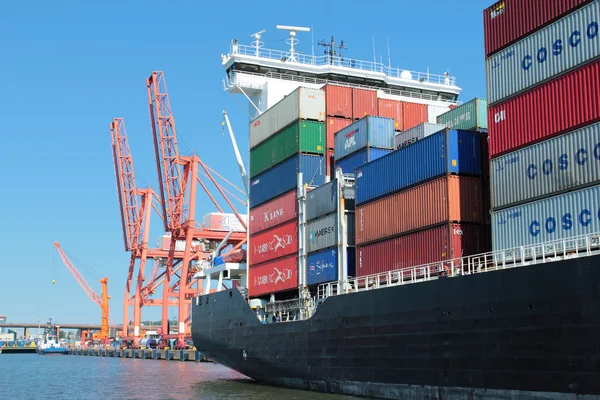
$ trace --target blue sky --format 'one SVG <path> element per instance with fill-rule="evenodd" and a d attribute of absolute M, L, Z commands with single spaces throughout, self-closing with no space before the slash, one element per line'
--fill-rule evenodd
<path fill-rule="evenodd" d="M 289 6 L 279 1 L 210 3 L 195 1 L 117 1 L 91 2 L 64 0 L 59 2 L 17 1 L 4 3 L 0 17 L 2 95 L 0 101 L 2 187 L 0 199 L 0 248 L 2 252 L 0 279 L 0 313 L 13 321 L 37 321 L 38 316 L 64 322 L 100 323 L 100 309 L 88 298 L 61 262 L 52 242 L 58 240 L 92 287 L 100 294 L 99 278 L 108 276 L 112 321 L 121 323 L 123 293 L 129 257 L 124 251 L 112 158 L 109 125 L 114 116 L 125 118 L 139 186 L 158 187 L 144 79 L 154 70 L 164 70 L 180 140 L 199 155 L 208 165 L 242 188 L 229 138 L 222 135 L 222 109 L 228 110 L 241 149 L 247 148 L 247 102 L 223 92 L 220 53 L 227 53 L 231 39 L 250 45 L 250 34 L 265 28 L 264 47 L 285 50 L 286 33 L 274 30 L 277 24 L 311 26 L 315 41 L 333 36 L 347 44 L 346 57 L 367 60 L 373 59 L 372 34 L 375 38 L 376 55 L 387 61 L 386 37 L 390 43 L 392 64 L 407 69 L 441 74 L 448 69 L 463 89 L 461 101 L 485 96 L 482 10 L 493 1 L 377 1 L 377 9 L 356 8 L 343 1 L 306 1 Z M 311 53 L 311 34 L 299 34 L 299 51 Z M 200 195 L 199 216 L 215 210 L 205 194 Z M 151 243 L 155 243 L 161 233 L 158 217 L 154 216 Z M 145 311 L 144 318 L 160 318 L 159 308 Z"/>

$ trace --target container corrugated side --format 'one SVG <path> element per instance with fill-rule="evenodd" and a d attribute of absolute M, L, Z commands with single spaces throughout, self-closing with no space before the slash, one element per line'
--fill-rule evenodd
<path fill-rule="evenodd" d="M 344 174 L 354 174 L 355 168 L 359 167 L 369 162 L 388 154 L 394 150 L 371 148 L 366 148 L 341 159 L 336 160 L 335 164 L 335 168 L 341 168 Z"/>
<path fill-rule="evenodd" d="M 395 136 L 395 148 L 398 149 L 404 147 L 413 143 L 430 135 L 438 132 L 444 130 L 447 126 L 439 124 L 424 123 L 402 132 L 397 132 Z"/>
<path fill-rule="evenodd" d="M 532 34 L 492 56 L 486 60 L 487 82 L 487 98 L 490 104 L 494 104 L 583 64 L 588 61 L 600 56 L 600 39 L 598 29 L 598 17 L 600 13 L 600 2 L 596 1 L 585 6 Z"/>
<path fill-rule="evenodd" d="M 356 205 L 371 201 L 378 198 L 447 174 L 480 175 L 482 171 L 480 140 L 479 134 L 475 132 L 448 130 L 436 133 L 405 147 L 364 165 L 355 171 L 356 175 Z"/>
<path fill-rule="evenodd" d="M 481 229 L 478 225 L 460 224 L 453 224 L 449 225 L 443 225 L 374 243 L 357 246 L 357 259 L 356 276 L 363 276 L 431 263 L 481 253 L 483 249 L 480 240 Z"/>
<path fill-rule="evenodd" d="M 426 104 L 415 103 L 407 102 L 403 102 L 403 125 L 401 130 L 406 130 L 425 122 L 428 122 L 428 109 Z"/>
<path fill-rule="evenodd" d="M 548 24 L 591 0 L 552 0 L 534 1 L 512 0 L 501 0 L 484 11 L 484 31 L 485 53 L 487 57 L 525 36 Z"/>
<path fill-rule="evenodd" d="M 381 117 L 394 118 L 394 128 L 398 131 L 402 130 L 403 126 L 403 102 L 395 100 L 387 99 L 383 99 L 379 98 L 378 101 L 378 115 Z"/>
<path fill-rule="evenodd" d="M 298 172 L 303 172 L 303 183 L 313 186 L 318 186 L 323 185 L 326 167 L 323 156 L 309 155 L 299 154 L 301 155 L 291 157 L 251 179 L 250 186 L 250 207 L 253 208 L 294 188 L 297 186 L 297 176 Z"/>
<path fill-rule="evenodd" d="M 298 153 L 313 154 L 323 155 L 325 151 L 325 127 L 324 123 L 316 121 L 307 121 L 301 120 L 290 125 L 265 141 L 250 151 L 250 174 L 251 178 L 291 156 Z"/>
<path fill-rule="evenodd" d="M 326 145 L 328 149 L 334 149 L 334 141 L 335 133 L 350 125 L 354 121 L 350 119 L 339 118 L 333 117 L 328 117 L 326 123 Z"/>
<path fill-rule="evenodd" d="M 501 250 L 540 243 L 593 233 L 600 232 L 600 187 L 599 185 L 579 190 L 498 211 L 492 214 L 492 244 L 494 250 Z"/>
<path fill-rule="evenodd" d="M 315 219 L 307 223 L 307 249 L 309 253 L 333 246 L 337 246 L 338 242 L 337 237 L 338 233 L 337 218 L 336 212 L 328 215 Z"/>
<path fill-rule="evenodd" d="M 348 87 L 328 84 L 321 89 L 325 91 L 326 108 L 325 108 L 327 116 L 352 119 L 352 88 Z"/>
<path fill-rule="evenodd" d="M 250 250 L 248 253 L 248 261 L 250 266 L 256 265 L 292 254 L 298 253 L 298 224 L 296 220 L 292 220 L 288 222 L 274 227 L 251 236 L 250 239 Z"/>
<path fill-rule="evenodd" d="M 225 231 L 244 232 L 246 231 L 242 224 L 235 214 L 231 213 L 210 213 L 202 216 L 202 226 L 209 229 Z M 241 213 L 240 216 L 247 226 L 248 220 L 247 215 Z"/>
<path fill-rule="evenodd" d="M 584 66 L 499 104 L 492 106 L 488 109 L 489 129 L 489 156 L 493 158 L 505 153 L 516 150 L 522 147 L 578 128 L 600 120 L 600 60 Z"/>
<path fill-rule="evenodd" d="M 249 297 L 256 297 L 289 290 L 297 289 L 298 283 L 298 255 L 293 255 L 284 258 L 258 265 L 249 268 L 248 273 L 248 293 Z"/>
<path fill-rule="evenodd" d="M 321 121 L 325 121 L 325 94 L 322 90 L 302 87 L 299 87 L 270 108 L 257 118 L 250 122 L 250 147 L 252 148 L 256 146 L 298 119 Z"/>
<path fill-rule="evenodd" d="M 487 103 L 486 99 L 476 98 L 455 108 L 441 115 L 437 119 L 437 123 L 444 125 L 451 129 L 455 129 L 476 131 L 487 130 L 488 126 Z"/>
<path fill-rule="evenodd" d="M 372 116 L 368 116 L 353 123 L 335 134 L 334 143 L 335 159 L 340 159 L 347 156 L 368 146 L 385 149 L 394 149 L 394 121 L 390 118 Z"/>
<path fill-rule="evenodd" d="M 338 280 L 338 249 L 336 248 L 323 250 L 319 252 L 308 254 L 307 259 L 307 269 L 306 276 L 308 285 L 313 285 Z M 348 276 L 354 276 L 355 272 L 355 248 L 347 248 L 347 264 Z"/>
<path fill-rule="evenodd" d="M 492 160 L 491 176 L 492 196 L 492 207 L 497 210 L 519 203 L 549 196 L 557 193 L 600 182 L 600 123 L 596 123 L 580 129 L 524 148 L 504 155 Z"/>
<path fill-rule="evenodd" d="M 375 90 L 362 89 L 358 88 L 352 88 L 352 100 L 353 112 L 352 119 L 358 119 L 362 118 L 366 116 L 374 116 L 378 115 L 377 110 L 377 91 Z"/>
<path fill-rule="evenodd" d="M 252 235 L 283 223 L 297 218 L 298 214 L 298 203 L 296 197 L 296 189 L 292 190 L 276 198 L 257 207 L 250 209 L 249 226 L 249 233 Z"/>
<path fill-rule="evenodd" d="M 359 245 L 440 224 L 446 222 L 458 222 L 483 223 L 483 210 L 482 183 L 481 178 L 473 177 L 462 177 L 449 175 L 391 195 L 357 207 L 356 212 L 356 241 Z"/>
<path fill-rule="evenodd" d="M 310 191 L 306 195 L 306 216 L 308 221 L 324 215 L 329 214 L 337 210 L 338 198 L 337 179 L 335 179 L 321 186 Z"/>
<path fill-rule="evenodd" d="M 441 115 L 451 110 L 450 105 L 446 106 L 428 105 L 428 120 L 427 122 L 431 124 L 437 124 L 437 118 Z"/>

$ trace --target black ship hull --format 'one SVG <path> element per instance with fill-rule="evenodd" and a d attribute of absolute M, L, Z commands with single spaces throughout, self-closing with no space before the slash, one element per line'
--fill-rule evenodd
<path fill-rule="evenodd" d="M 270 384 L 329 392 L 384 398 L 437 399 L 580 398 L 600 398 L 600 256 L 591 256 L 523 267 L 366 291 L 327 298 L 309 320 L 262 325 L 238 290 L 224 291 L 196 298 L 193 302 L 193 344 L 206 356 L 251 378 Z"/>

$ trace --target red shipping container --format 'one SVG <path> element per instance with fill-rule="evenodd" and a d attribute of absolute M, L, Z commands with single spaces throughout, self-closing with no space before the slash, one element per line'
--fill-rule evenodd
<path fill-rule="evenodd" d="M 327 117 L 326 124 L 326 145 L 328 149 L 334 149 L 334 136 L 337 132 L 350 125 L 354 121 L 350 119 L 331 117 Z"/>
<path fill-rule="evenodd" d="M 298 259 L 297 255 L 291 256 L 250 267 L 249 269 L 248 290 L 249 297 L 255 297 L 298 288 Z"/>
<path fill-rule="evenodd" d="M 327 116 L 346 118 L 352 118 L 352 88 L 341 86 L 328 84 L 321 89 L 325 91 L 326 111 Z"/>
<path fill-rule="evenodd" d="M 248 260 L 250 265 L 254 265 L 262 263 L 292 254 L 297 253 L 298 249 L 298 227 L 296 219 L 286 223 L 256 234 L 250 237 L 250 246 L 251 250 L 248 255 Z"/>
<path fill-rule="evenodd" d="M 486 58 L 511 44 L 573 11 L 577 8 L 592 1 L 590 0 L 501 0 L 484 11 L 484 21 L 485 51 Z"/>
<path fill-rule="evenodd" d="M 402 121 L 401 129 L 402 131 L 407 130 L 415 126 L 428 121 L 428 110 L 427 105 L 423 104 L 404 102 Z"/>
<path fill-rule="evenodd" d="M 399 131 L 402 130 L 403 122 L 403 102 L 395 100 L 383 99 L 378 99 L 378 116 L 384 117 L 393 118 L 394 122 L 395 130 Z"/>
<path fill-rule="evenodd" d="M 489 154 L 491 158 L 578 128 L 600 120 L 600 60 L 599 60 L 557 78 L 545 84 L 534 88 L 518 96 L 496 105 L 488 108 L 489 134 Z"/>
<path fill-rule="evenodd" d="M 252 235 L 286 222 L 297 218 L 298 214 L 298 205 L 296 195 L 296 188 L 268 202 L 251 209 L 249 219 L 249 233 Z"/>
<path fill-rule="evenodd" d="M 377 91 L 365 89 L 353 88 L 352 91 L 353 119 L 360 119 L 368 115 L 374 116 L 378 116 L 377 105 Z"/>
<path fill-rule="evenodd" d="M 440 178 L 357 207 L 355 220 L 356 228 L 355 232 L 357 245 L 382 239 L 440 224 L 446 222 L 458 222 L 483 223 L 483 207 L 482 184 L 481 178 L 471 177 L 461 177 L 452 175 Z"/>
<path fill-rule="evenodd" d="M 483 241 L 480 236 L 481 232 L 481 225 L 459 224 L 446 224 L 440 226 L 398 237 L 357 247 L 357 257 L 356 276 L 363 276 L 395 270 L 403 268 L 452 259 L 485 252 Z"/>

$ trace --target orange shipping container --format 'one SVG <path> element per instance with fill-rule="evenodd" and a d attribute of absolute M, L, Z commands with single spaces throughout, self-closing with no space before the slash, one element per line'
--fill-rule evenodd
<path fill-rule="evenodd" d="M 378 116 L 377 105 L 377 91 L 373 90 L 361 89 L 357 88 L 353 88 L 352 91 L 353 119 L 359 119 L 364 117 L 368 115 L 374 116 Z"/>
<path fill-rule="evenodd" d="M 382 117 L 394 118 L 394 126 L 396 131 L 402 130 L 403 120 L 402 116 L 403 112 L 403 102 L 395 100 L 383 99 L 378 99 L 378 115 Z"/>
<path fill-rule="evenodd" d="M 483 208 L 482 183 L 481 178 L 449 175 L 357 207 L 356 212 L 356 241 L 357 245 L 391 237 L 443 223 L 454 222 L 463 222 L 480 224 L 483 220 Z"/>
<path fill-rule="evenodd" d="M 334 149 L 334 136 L 337 132 L 350 125 L 354 121 L 351 119 L 332 117 L 327 117 L 326 122 L 326 145 L 328 149 Z"/>
<path fill-rule="evenodd" d="M 321 89 L 325 91 L 326 111 L 327 116 L 346 118 L 352 118 L 352 88 L 348 87 L 333 85 L 326 85 Z"/>
<path fill-rule="evenodd" d="M 428 121 L 428 110 L 427 105 L 414 103 L 404 102 L 403 115 L 403 125 L 400 130 L 404 131 L 409 129 L 415 126 Z"/>

